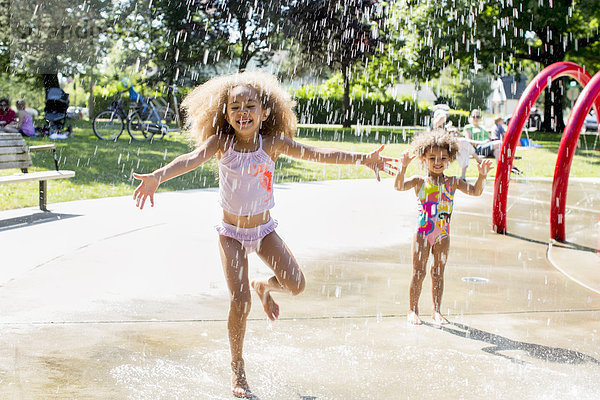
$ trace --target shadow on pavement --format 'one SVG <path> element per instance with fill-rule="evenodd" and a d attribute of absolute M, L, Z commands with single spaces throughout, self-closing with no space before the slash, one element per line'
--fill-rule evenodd
<path fill-rule="evenodd" d="M 592 363 L 600 365 L 600 361 L 588 355 L 572 350 L 517 341 L 505 337 L 480 330 L 465 325 L 452 322 L 448 325 L 440 326 L 426 322 L 422 324 L 462 337 L 491 344 L 494 346 L 481 348 L 485 352 L 505 358 L 513 362 L 521 364 L 527 364 L 526 362 L 517 358 L 511 357 L 501 353 L 502 351 L 519 350 L 527 352 L 531 357 L 546 361 L 557 363 L 572 364 L 577 364 Z"/>
<path fill-rule="evenodd" d="M 0 232 L 24 227 L 49 222 L 81 216 L 77 214 L 64 214 L 48 212 L 40 212 L 35 214 L 11 218 L 3 220 L 0 220 Z"/>

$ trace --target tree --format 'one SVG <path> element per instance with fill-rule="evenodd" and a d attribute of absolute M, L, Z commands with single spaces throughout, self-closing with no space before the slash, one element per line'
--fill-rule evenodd
<path fill-rule="evenodd" d="M 469 72 L 466 73 L 451 67 L 444 69 L 438 81 L 437 78 L 432 86 L 437 96 L 436 102 L 441 103 L 446 103 L 452 108 L 463 110 L 481 109 L 485 108 L 487 99 L 492 92 L 491 83 L 492 78 L 489 74 L 480 72 L 476 75 Z"/>
<path fill-rule="evenodd" d="M 58 74 L 72 75 L 76 72 L 84 73 L 90 65 L 96 64 L 103 54 L 104 47 L 100 44 L 107 38 L 106 33 L 109 26 L 101 15 L 102 11 L 111 8 L 111 2 L 107 0 L 90 0 L 84 3 L 73 0 L 49 0 L 37 4 L 34 13 L 29 2 L 11 2 L 8 11 L 10 25 L 8 32 L 9 67 L 12 73 L 38 77 L 46 91 L 52 87 L 59 87 Z"/>
<path fill-rule="evenodd" d="M 290 21 L 293 21 L 293 30 L 289 34 L 299 53 L 303 53 L 305 62 L 317 65 L 325 65 L 332 70 L 341 72 L 344 84 L 343 108 L 344 112 L 343 126 L 350 127 L 350 97 L 351 75 L 354 67 L 361 65 L 374 57 L 384 56 L 389 39 L 387 20 L 388 6 L 383 1 L 373 0 L 300 0 L 293 3 L 290 14 Z"/>
<path fill-rule="evenodd" d="M 10 26 L 9 22 L 8 13 L 2 12 L 0 15 L 0 77 L 2 77 L 8 73 L 10 62 L 9 50 L 10 38 Z M 5 10 L 9 9 L 9 0 L 0 0 L 0 9 Z"/>
<path fill-rule="evenodd" d="M 120 38 L 127 49 L 129 62 L 157 66 L 158 72 L 148 79 L 153 82 L 180 83 L 206 78 L 226 63 L 230 65 L 234 59 L 240 60 L 237 69 L 241 71 L 247 68 L 251 60 L 257 60 L 259 65 L 264 65 L 282 45 L 283 35 L 281 25 L 288 9 L 284 2 L 263 2 L 236 0 L 146 0 L 124 2 L 120 10 L 117 25 Z"/>
<path fill-rule="evenodd" d="M 448 64 L 477 71 L 483 68 L 497 76 L 518 71 L 528 62 L 535 62 L 543 68 L 558 61 L 571 60 L 582 62 L 588 67 L 600 68 L 600 36 L 598 32 L 600 9 L 596 0 L 537 0 L 514 0 L 510 1 L 482 0 L 475 2 L 468 0 L 456 0 L 437 2 L 406 0 L 405 5 L 407 11 L 405 25 L 412 52 L 408 52 L 412 66 L 408 73 L 430 79 L 438 75 Z M 543 129 L 549 131 L 562 131 L 564 127 L 562 106 L 563 102 L 563 92 L 560 81 L 554 81 L 545 95 L 545 115 Z"/>
<path fill-rule="evenodd" d="M 239 58 L 238 71 L 246 70 L 252 59 L 256 59 L 259 66 L 263 66 L 272 58 L 276 51 L 281 50 L 284 43 L 284 25 L 289 22 L 290 0 L 276 1 L 234 0 L 206 0 L 204 8 L 212 22 L 212 28 L 217 36 L 228 38 L 231 55 Z"/>
<path fill-rule="evenodd" d="M 222 55 L 228 51 L 229 43 L 227 38 L 223 36 L 216 30 L 207 6 L 207 1 L 195 0 L 146 0 L 123 2 L 117 11 L 116 28 L 118 38 L 121 43 L 118 70 L 123 71 L 131 65 L 138 65 L 146 77 L 146 82 L 153 84 L 162 83 L 167 86 L 175 83 L 182 84 L 209 76 L 207 71 L 221 60 Z"/>

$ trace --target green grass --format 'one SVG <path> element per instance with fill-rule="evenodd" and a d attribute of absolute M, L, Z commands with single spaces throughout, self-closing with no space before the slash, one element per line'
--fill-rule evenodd
<path fill-rule="evenodd" d="M 130 195 L 136 184 L 131 175 L 133 171 L 144 173 L 149 172 L 169 162 L 178 155 L 191 150 L 182 134 L 174 133 L 169 137 L 149 143 L 131 142 L 125 131 L 117 142 L 100 141 L 94 136 L 89 121 L 74 121 L 74 138 L 53 141 L 47 138 L 26 138 L 29 145 L 55 142 L 60 160 L 60 168 L 77 171 L 75 178 L 49 182 L 48 203 L 85 199 Z M 319 147 L 330 147 L 352 151 L 369 152 L 382 143 L 387 144 L 383 154 L 398 158 L 407 147 L 412 133 L 398 129 L 365 129 L 359 134 L 353 129 L 304 127 L 299 129 L 297 141 Z M 365 167 L 325 165 L 282 157 L 277 161 L 275 182 L 297 182 L 334 179 L 371 178 L 374 174 Z M 520 157 L 514 164 L 528 176 L 553 177 L 557 151 L 560 139 L 559 135 L 538 133 L 529 136 L 536 142 L 542 144 L 544 148 L 517 152 Z M 217 186 L 217 162 L 213 158 L 199 169 L 164 183 L 158 191 L 184 190 Z M 0 185 L 0 210 L 10 209 L 37 205 L 38 182 Z M 586 136 L 581 139 L 572 165 L 571 176 L 600 177 L 600 152 L 592 149 L 595 136 Z M 34 170 L 54 169 L 51 152 L 32 153 Z M 473 161 L 468 171 L 468 176 L 476 176 L 477 170 Z M 421 173 L 416 162 L 409 169 L 408 174 Z M 449 168 L 448 174 L 459 174 L 459 168 L 454 164 Z M 2 175 L 18 172 L 17 170 L 0 170 Z"/>

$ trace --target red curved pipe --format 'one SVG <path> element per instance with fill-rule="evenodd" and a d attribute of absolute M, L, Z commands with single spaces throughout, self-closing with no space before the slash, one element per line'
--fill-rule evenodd
<path fill-rule="evenodd" d="M 516 148 L 526 121 L 529 117 L 530 111 L 535 102 L 546 87 L 551 81 L 564 76 L 570 76 L 584 86 L 591 80 L 590 74 L 577 64 L 570 62 L 558 62 L 547 67 L 538 74 L 527 87 L 520 99 L 511 119 L 501 148 L 500 157 L 498 161 L 494 188 L 493 211 L 492 219 L 494 230 L 499 233 L 506 233 L 506 210 L 509 180 Z M 600 111 L 600 99 L 596 104 L 596 108 Z"/>
<path fill-rule="evenodd" d="M 550 219 L 551 238 L 560 241 L 565 241 L 565 211 L 568 183 L 571 165 L 578 141 L 585 119 L 594 103 L 596 107 L 596 114 L 600 125 L 600 115 L 598 114 L 600 99 L 600 71 L 594 75 L 594 76 L 587 84 L 578 97 L 565 128 L 561 141 L 554 173 Z"/>

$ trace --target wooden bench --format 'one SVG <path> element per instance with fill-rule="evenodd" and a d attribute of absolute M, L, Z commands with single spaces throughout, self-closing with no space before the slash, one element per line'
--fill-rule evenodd
<path fill-rule="evenodd" d="M 8 184 L 35 181 L 39 181 L 39 206 L 41 210 L 47 211 L 47 180 L 71 178 L 75 176 L 75 171 L 59 170 L 58 161 L 54 144 L 41 145 L 28 147 L 24 139 L 20 134 L 10 133 L 0 133 L 0 169 L 21 169 L 21 173 L 10 175 L 0 176 L 0 184 Z M 55 171 L 28 172 L 28 168 L 33 166 L 32 161 L 29 153 L 44 150 L 52 150 L 54 159 Z"/>

